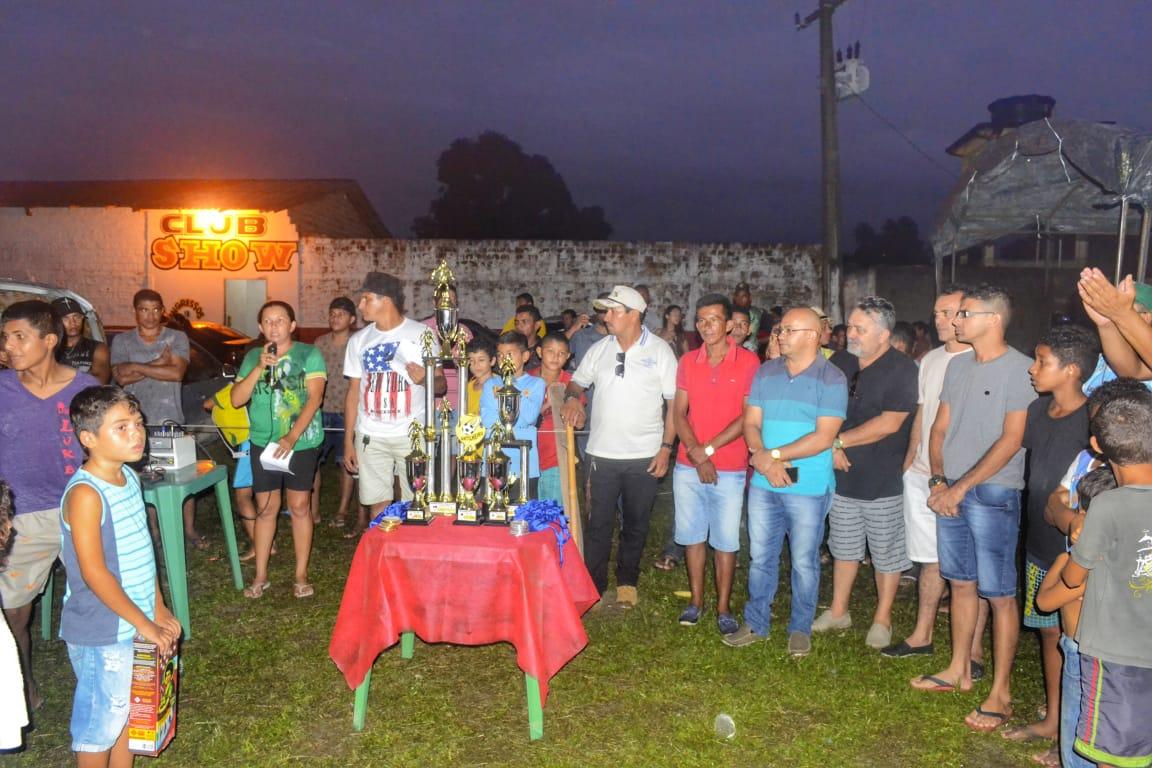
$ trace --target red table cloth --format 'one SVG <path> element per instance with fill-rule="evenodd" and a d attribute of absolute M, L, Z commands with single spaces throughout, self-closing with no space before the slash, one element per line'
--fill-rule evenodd
<path fill-rule="evenodd" d="M 556 536 L 548 531 L 513 537 L 506 527 L 458 526 L 441 517 L 426 526 L 404 525 L 390 533 L 374 528 L 363 534 L 352 563 L 330 645 L 330 655 L 353 690 L 359 686 L 381 651 L 397 643 L 402 632 L 413 631 L 423 642 L 480 645 L 507 641 L 516 648 L 518 667 L 539 681 L 541 702 L 546 702 L 549 680 L 588 643 L 580 616 L 600 598 L 573 541 L 566 542 L 561 566 Z"/>

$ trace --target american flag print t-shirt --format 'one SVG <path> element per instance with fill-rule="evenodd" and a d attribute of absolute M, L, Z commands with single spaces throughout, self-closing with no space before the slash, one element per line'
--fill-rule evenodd
<path fill-rule="evenodd" d="M 425 409 L 425 388 L 413 383 L 407 372 L 407 365 L 412 362 L 422 366 L 420 339 L 427 327 L 407 318 L 400 325 L 387 331 L 381 331 L 371 325 L 354 334 L 349 341 L 345 357 L 344 375 L 351 380 L 358 380 L 357 399 L 358 407 L 356 431 L 364 435 L 380 437 L 406 437 L 412 420 L 423 421 Z"/>

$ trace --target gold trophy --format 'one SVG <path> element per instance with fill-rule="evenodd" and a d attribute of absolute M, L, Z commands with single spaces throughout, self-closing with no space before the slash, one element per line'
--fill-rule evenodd
<path fill-rule="evenodd" d="M 476 492 L 481 481 L 483 459 L 481 447 L 485 434 L 485 430 L 478 415 L 474 414 L 464 414 L 454 430 L 460 445 L 460 454 L 457 459 L 457 478 L 458 492 L 456 498 L 457 511 L 455 524 L 474 525 L 483 521 L 476 499 Z"/>
<path fill-rule="evenodd" d="M 413 450 L 405 458 L 406 477 L 413 491 L 412 502 L 405 515 L 404 523 L 428 525 L 430 521 L 427 493 L 430 459 L 421 444 L 424 440 L 424 429 L 418 421 L 413 421 L 409 430 Z"/>
<path fill-rule="evenodd" d="M 437 449 L 437 461 L 440 470 L 438 483 L 439 493 L 432 497 L 430 507 L 433 514 L 449 517 L 457 515 L 457 507 L 455 495 L 452 491 L 452 436 L 451 429 L 452 407 L 447 398 L 443 398 L 438 409 L 440 429 L 440 434 Z"/>
<path fill-rule="evenodd" d="M 507 525 L 509 521 L 509 514 L 507 490 L 510 481 L 508 457 L 503 453 L 502 444 L 507 433 L 503 425 L 499 423 L 492 428 L 489 436 L 486 479 L 487 483 L 485 523 L 495 525 Z"/>

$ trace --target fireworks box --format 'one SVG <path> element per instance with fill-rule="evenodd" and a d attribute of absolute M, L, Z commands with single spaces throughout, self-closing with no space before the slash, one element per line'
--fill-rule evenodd
<path fill-rule="evenodd" d="M 173 737 L 176 729 L 178 675 L 179 657 L 175 653 L 169 658 L 160 657 L 156 644 L 138 638 L 133 643 L 133 663 L 130 714 L 128 724 L 128 742 L 130 751 L 135 754 L 155 756 L 164 750 Z"/>

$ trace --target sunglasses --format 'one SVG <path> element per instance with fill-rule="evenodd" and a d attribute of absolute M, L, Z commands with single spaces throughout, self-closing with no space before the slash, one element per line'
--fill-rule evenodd
<path fill-rule="evenodd" d="M 625 371 L 625 352 L 618 352 L 616 355 L 616 360 L 615 375 L 623 379 Z"/>
<path fill-rule="evenodd" d="M 848 394 L 849 398 L 856 398 L 860 374 L 858 370 L 851 378 Z"/>

